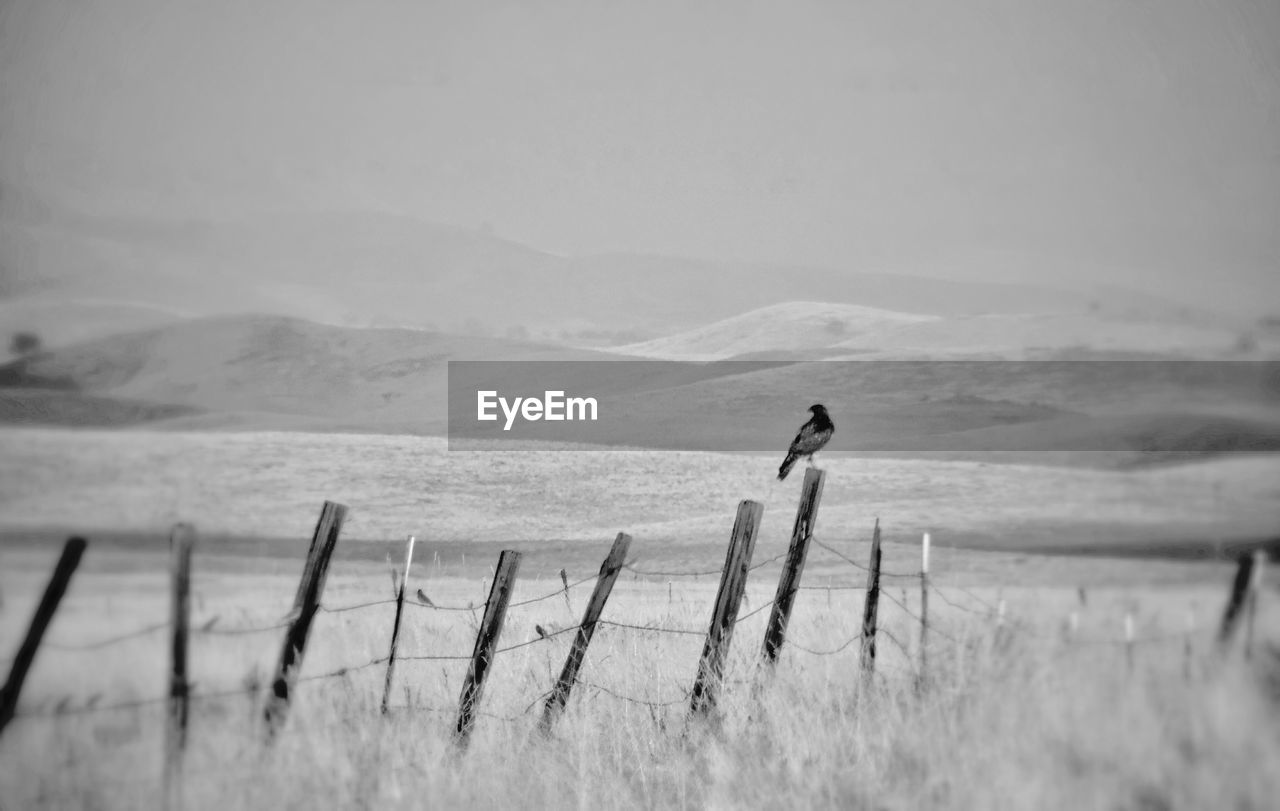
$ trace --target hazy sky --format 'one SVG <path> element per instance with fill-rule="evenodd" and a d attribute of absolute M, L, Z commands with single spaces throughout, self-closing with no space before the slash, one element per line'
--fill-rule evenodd
<path fill-rule="evenodd" d="M 196 216 L 246 214 L 263 209 L 377 208 L 470 227 L 487 224 L 501 235 L 558 253 L 629 251 L 933 273 L 942 276 L 1065 280 L 1071 274 L 1147 287 L 1163 284 L 1185 296 L 1213 296 L 1223 285 L 1280 295 L 1280 4 L 1274 0 L 1029 0 L 774 2 L 491 2 L 232 0 L 0 0 L 0 178 L 90 211 Z"/>

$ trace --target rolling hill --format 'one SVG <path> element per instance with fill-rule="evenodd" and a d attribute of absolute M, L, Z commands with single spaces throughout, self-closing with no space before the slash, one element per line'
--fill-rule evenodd
<path fill-rule="evenodd" d="M 598 354 L 511 340 L 467 337 L 407 329 L 361 329 L 337 327 L 277 316 L 235 316 L 199 319 L 52 350 L 0 367 L 0 390 L 77 392 L 86 396 L 183 407 L 183 416 L 208 415 L 188 420 L 188 424 L 224 427 L 268 426 L 336 430 L 443 433 L 448 360 L 455 359 L 594 359 Z M 97 424 L 90 409 L 81 409 L 85 424 Z"/>
<path fill-rule="evenodd" d="M 35 217 L 24 211 L 0 220 L 0 287 L 6 321 L 47 333 L 51 346 L 167 322 L 156 316 L 174 312 L 197 316 L 267 313 L 344 326 L 397 327 L 525 338 L 567 344 L 615 345 L 656 338 L 783 302 L 808 299 L 899 313 L 954 317 L 992 313 L 1015 314 L 1081 313 L 1093 306 L 1118 314 L 1178 312 L 1182 305 L 1120 288 L 1090 294 L 1046 285 L 945 280 L 901 273 L 709 262 L 676 257 L 623 254 L 562 257 L 490 235 L 398 215 L 366 211 L 340 211 L 263 215 L 251 219 L 197 220 L 93 216 L 61 209 Z"/>
<path fill-rule="evenodd" d="M 1107 315 L 1103 312 L 930 316 L 850 305 L 809 302 L 789 302 L 755 310 L 658 339 L 616 347 L 619 353 L 668 360 L 722 360 L 736 357 L 898 359 L 1022 359 L 1169 358 L 1246 359 L 1280 355 L 1280 341 L 1268 339 L 1246 352 L 1239 347 L 1240 332 L 1224 325 L 1191 319 Z"/>
<path fill-rule="evenodd" d="M 44 352 L 0 367 L 0 418 L 8 422 L 101 425 L 140 424 L 186 430 L 278 429 L 443 435 L 453 418 L 455 440 L 505 440 L 698 450 L 769 450 L 784 446 L 812 401 L 826 402 L 839 424 L 830 452 L 1083 454 L 1089 464 L 1109 463 L 1142 454 L 1280 450 L 1280 370 L 1275 363 L 1151 361 L 897 361 L 768 359 L 673 362 L 504 339 L 485 339 L 406 329 L 354 329 L 273 316 L 243 316 L 193 320 Z M 505 434 L 497 423 L 476 424 L 474 393 L 480 387 L 523 396 L 554 389 L 598 399 L 601 418 L 595 423 L 532 423 Z M 786 335 L 798 347 L 814 336 L 803 316 L 822 312 L 844 324 L 928 324 L 934 320 L 857 308 L 800 304 L 772 311 L 778 322 L 762 332 L 770 343 Z M 753 338 L 747 318 L 697 336 L 711 343 Z M 472 367 L 449 385 L 450 360 L 508 361 Z"/>

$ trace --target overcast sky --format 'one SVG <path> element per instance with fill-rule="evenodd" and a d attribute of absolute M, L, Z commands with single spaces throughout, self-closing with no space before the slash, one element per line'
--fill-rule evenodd
<path fill-rule="evenodd" d="M 0 177 L 67 205 L 102 212 L 173 216 L 250 215 L 256 210 L 374 208 L 476 228 L 559 253 L 627 251 L 919 272 L 963 278 L 1019 278 L 1064 282 L 1072 275 L 1208 297 L 1226 283 L 1258 294 L 1280 292 L 1280 4 L 1273 0 L 966 0 L 962 2 L 492 2 L 233 0 L 0 0 Z"/>

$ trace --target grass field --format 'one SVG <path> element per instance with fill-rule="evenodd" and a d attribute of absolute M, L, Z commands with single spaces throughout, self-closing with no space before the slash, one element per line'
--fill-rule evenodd
<path fill-rule="evenodd" d="M 775 455 L 625 450 L 507 452 L 449 451 L 443 439 L 349 434 L 253 433 L 218 434 L 4 428 L 0 435 L 0 529 L 56 528 L 92 532 L 120 531 L 165 534 L 176 520 L 193 522 L 205 537 L 308 538 L 321 502 L 329 498 L 352 507 L 343 537 L 354 540 L 401 539 L 410 532 L 431 541 L 595 541 L 625 530 L 637 538 L 636 555 L 667 554 L 676 545 L 715 557 L 738 500 L 750 497 L 766 505 L 762 542 L 782 544 L 788 536 L 801 476 L 777 484 Z M 1210 549 L 1217 543 L 1273 537 L 1280 522 L 1280 455 L 1228 455 L 1192 464 L 1126 471 L 1044 466 L 1040 455 L 1028 454 L 1023 463 L 1000 463 L 889 458 L 820 458 L 828 473 L 819 532 L 831 538 L 858 538 L 879 515 L 888 538 L 918 541 L 921 531 L 932 531 L 938 543 L 1025 549 L 1069 547 L 1113 551 L 1122 544 Z"/>
<path fill-rule="evenodd" d="M 917 693 L 919 581 L 886 577 L 875 679 L 861 683 L 857 636 L 864 593 L 861 589 L 805 590 L 796 604 L 789 645 L 771 678 L 755 666 L 778 564 L 753 571 L 734 647 L 717 721 L 689 721 L 688 699 L 717 578 L 621 577 L 604 619 L 694 632 L 674 634 L 605 625 L 597 633 L 573 699 L 548 740 L 535 731 L 542 697 L 555 681 L 572 634 L 535 642 L 534 624 L 553 632 L 578 622 L 594 571 L 574 568 L 568 605 L 550 559 L 532 555 L 512 599 L 549 598 L 510 609 L 500 646 L 531 643 L 497 656 L 469 750 L 457 753 L 450 740 L 465 660 L 405 660 L 398 664 L 390 716 L 379 716 L 383 665 L 323 676 L 386 656 L 393 605 L 319 615 L 294 706 L 281 737 L 266 746 L 261 723 L 262 687 L 278 654 L 281 630 L 239 635 L 196 634 L 191 665 L 197 695 L 230 691 L 235 695 L 195 701 L 184 787 L 187 807 L 661 807 L 1266 808 L 1280 789 L 1280 775 L 1269 767 L 1280 754 L 1280 608 L 1269 589 L 1260 603 L 1253 660 L 1245 663 L 1237 646 L 1222 656 L 1211 639 L 1232 572 L 1226 564 L 1061 558 L 943 549 L 935 557 L 929 680 Z M 163 703 L 81 713 L 92 696 L 97 707 L 163 696 L 166 664 L 163 629 L 95 650 L 64 650 L 164 621 L 168 607 L 163 553 L 90 550 L 32 672 L 22 711 L 38 716 L 62 709 L 79 714 L 18 718 L 0 739 L 2 808 L 154 808 L 162 798 Z M 420 545 L 409 588 L 421 588 L 440 606 L 477 606 L 476 612 L 408 608 L 401 640 L 401 656 L 468 656 L 495 548 L 441 555 L 427 542 Z M 224 630 L 276 625 L 290 605 L 301 560 L 249 558 L 208 552 L 196 557 L 192 623 Z M 5 551 L 0 650 L 13 650 L 55 555 L 53 548 L 23 547 Z M 392 587 L 384 564 L 340 559 L 331 573 L 323 604 L 332 609 L 388 599 Z M 815 547 L 812 582 L 861 585 L 865 573 Z M 914 571 L 915 549 L 890 543 L 883 566 L 889 571 Z M 1133 611 L 1139 644 L 1129 673 L 1122 641 L 1124 612 Z M 1072 610 L 1080 617 L 1074 644 L 1063 640 L 1064 623 Z M 989 611 L 1002 600 L 1007 604 L 1005 629 L 998 632 Z M 837 547 L 856 560 L 865 559 L 865 542 Z M 1197 631 L 1184 638 L 1189 611 Z"/>
<path fill-rule="evenodd" d="M 772 484 L 772 456 L 640 451 L 448 452 L 439 440 L 352 435 L 151 433 L 35 430 L 1 430 L 0 658 L 15 651 L 67 529 L 88 533 L 91 545 L 27 681 L 18 717 L 0 738 L 0 808 L 140 808 L 161 802 L 168 589 L 164 533 L 176 519 L 194 521 L 200 537 L 193 584 L 193 725 L 183 787 L 187 808 L 469 807 L 1265 808 L 1280 791 L 1280 726 L 1280 611 L 1273 579 L 1264 584 L 1251 660 L 1212 642 L 1233 570 L 1218 554 L 1274 534 L 1279 506 L 1275 456 L 1240 456 L 1132 471 L 882 458 L 831 458 L 815 539 L 855 561 L 867 561 L 871 523 L 878 515 L 886 531 L 885 577 L 875 678 L 860 678 L 860 621 L 866 573 L 820 545 L 813 547 L 782 659 L 771 676 L 756 665 L 801 477 Z M 319 503 L 328 497 L 351 505 L 287 724 L 273 745 L 264 743 L 261 708 Z M 718 716 L 713 722 L 689 720 L 687 708 L 735 504 L 754 497 L 767 507 Z M 470 748 L 459 754 L 450 739 L 461 685 L 498 551 L 508 546 L 525 552 L 514 600 L 545 598 L 510 610 Z M 542 698 L 555 682 L 608 542 L 620 530 L 631 533 L 634 570 L 702 573 L 701 577 L 622 575 L 570 703 L 548 740 L 536 733 Z M 390 716 L 378 713 L 393 609 L 385 555 L 399 557 L 407 533 L 420 537 L 409 588 L 452 610 L 407 607 Z M 929 671 L 919 682 L 919 532 L 934 533 Z M 1132 614 L 1137 640 L 1131 671 L 1123 642 L 1125 614 Z M 563 566 L 574 586 L 566 602 L 557 572 Z M 1063 638 L 1072 611 L 1079 621 L 1073 640 Z M 1070 548 L 1093 555 L 1039 554 Z"/>

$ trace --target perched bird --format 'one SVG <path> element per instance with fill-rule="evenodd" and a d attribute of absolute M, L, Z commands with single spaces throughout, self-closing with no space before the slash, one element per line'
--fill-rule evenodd
<path fill-rule="evenodd" d="M 778 480 L 784 480 L 796 462 L 803 456 L 808 457 L 809 464 L 812 465 L 812 456 L 827 444 L 834 431 L 834 425 L 823 405 L 815 404 L 808 409 L 814 415 L 800 430 L 791 444 L 786 457 L 779 469 Z"/>
<path fill-rule="evenodd" d="M 417 597 L 420 602 L 428 606 L 434 607 L 434 605 L 427 595 L 426 595 L 422 589 L 417 589 Z"/>
<path fill-rule="evenodd" d="M 548 637 L 548 632 L 539 624 L 535 624 L 535 630 L 539 637 L 544 639 Z"/>

